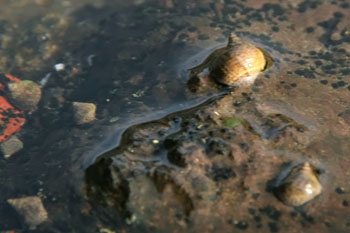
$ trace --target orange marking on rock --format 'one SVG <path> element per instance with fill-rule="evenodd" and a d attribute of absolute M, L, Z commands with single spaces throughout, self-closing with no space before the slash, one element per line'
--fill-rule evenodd
<path fill-rule="evenodd" d="M 12 81 L 17 82 L 22 81 L 20 79 L 14 76 L 7 74 L 5 74 L 5 78 L 6 77 Z"/>
<path fill-rule="evenodd" d="M 1 113 L 8 110 L 8 109 L 12 109 L 11 110 L 15 108 L 2 96 L 0 96 L 0 116 L 2 115 Z M 18 113 L 18 110 L 17 111 Z"/>
<path fill-rule="evenodd" d="M 12 112 L 10 114 L 16 115 L 17 114 L 21 114 L 22 112 L 16 109 L 2 96 L 0 96 L 0 125 L 3 129 L 2 130 L 2 135 L 0 135 L 0 143 L 6 140 L 13 134 L 21 129 L 21 126 L 26 122 L 25 118 L 18 116 L 10 116 L 7 118 L 4 113 L 8 112 Z"/>
<path fill-rule="evenodd" d="M 23 112 L 23 111 L 18 110 L 7 101 L 4 96 L 0 96 L 0 135 L 0 143 L 7 140 L 11 135 L 20 130 L 22 125 L 25 123 L 26 119 L 20 116 Z M 8 81 L 17 82 L 21 81 L 21 80 L 11 75 L 5 74 L 4 76 L 10 80 Z M 1 83 L 0 84 L 0 90 L 3 91 L 5 90 L 5 84 Z"/>
<path fill-rule="evenodd" d="M 0 143 L 9 139 L 11 135 L 17 132 L 21 129 L 21 127 L 25 122 L 25 118 L 17 117 L 15 118 L 10 118 L 6 128 L 5 128 L 3 133 L 0 137 Z"/>

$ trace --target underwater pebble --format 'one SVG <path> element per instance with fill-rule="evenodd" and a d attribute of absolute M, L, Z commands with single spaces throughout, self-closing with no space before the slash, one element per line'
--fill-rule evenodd
<path fill-rule="evenodd" d="M 73 102 L 74 119 L 77 124 L 83 124 L 88 123 L 94 120 L 95 119 L 96 109 L 96 105 L 92 103 Z"/>
<path fill-rule="evenodd" d="M 318 175 L 315 168 L 307 162 L 299 165 L 293 168 L 290 172 L 282 181 L 277 187 L 275 191 L 276 196 L 283 202 L 288 205 L 294 206 L 298 206 L 302 205 L 311 200 L 320 194 L 322 190 L 322 187 L 318 179 Z"/>
<path fill-rule="evenodd" d="M 55 67 L 55 70 L 59 72 L 59 71 L 63 71 L 65 69 L 65 65 L 62 63 L 57 63 L 59 64 L 55 64 L 54 69 Z"/>
<path fill-rule="evenodd" d="M 28 80 L 23 80 L 23 81 L 11 83 L 8 86 L 10 93 L 11 100 L 15 103 L 14 104 L 22 110 L 31 112 L 36 110 L 39 102 L 41 98 L 41 88 L 37 84 L 32 81 Z"/>
<path fill-rule="evenodd" d="M 21 140 L 16 136 L 12 136 L 11 138 L 4 142 L 0 145 L 0 148 L 4 156 L 4 158 L 8 158 L 12 156 L 14 154 L 22 149 L 23 149 L 23 144 Z"/>
<path fill-rule="evenodd" d="M 40 198 L 36 196 L 31 196 L 29 197 L 20 198 L 8 199 L 7 201 L 16 211 L 19 215 L 23 217 L 25 222 L 29 227 L 32 230 L 42 223 L 48 220 L 48 214 Z"/>

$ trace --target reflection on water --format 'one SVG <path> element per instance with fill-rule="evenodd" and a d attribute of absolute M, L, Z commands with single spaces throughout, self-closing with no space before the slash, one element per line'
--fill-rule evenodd
<path fill-rule="evenodd" d="M 41 83 L 43 95 L 37 111 L 26 115 L 27 123 L 17 135 L 24 145 L 23 149 L 9 158 L 0 160 L 1 187 L 0 232 L 26 232 L 35 227 L 35 232 L 200 232 L 236 231 L 255 232 L 348 232 L 350 227 L 348 213 L 350 209 L 349 158 L 350 115 L 349 104 L 350 5 L 345 1 L 291 1 L 277 2 L 249 0 L 242 1 L 152 0 L 112 1 L 0 0 L 0 71 Z M 200 83 L 205 88 L 193 94 L 187 87 L 188 69 L 201 63 L 212 51 L 225 45 L 231 32 L 269 53 L 276 63 L 259 77 L 251 87 L 229 88 L 209 83 Z M 305 205 L 295 208 L 284 204 L 275 196 L 270 185 L 286 168 L 307 162 L 318 169 L 323 192 Z M 40 197 L 50 220 L 35 224 L 9 205 L 6 200 L 28 196 Z M 90 124 L 78 125 L 73 120 L 72 102 L 94 103 L 97 107 L 96 119 Z M 55 64 L 63 64 L 65 69 L 55 70 Z"/>

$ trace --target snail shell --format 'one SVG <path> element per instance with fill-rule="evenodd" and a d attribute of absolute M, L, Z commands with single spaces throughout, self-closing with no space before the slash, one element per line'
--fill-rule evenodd
<path fill-rule="evenodd" d="M 290 172 L 282 181 L 276 188 L 275 193 L 278 198 L 283 202 L 288 205 L 294 206 L 298 206 L 302 205 L 311 200 L 320 194 L 322 190 L 322 187 L 320 183 L 318 178 L 319 174 L 314 167 L 307 162 L 299 165 L 293 168 Z"/>
<path fill-rule="evenodd" d="M 259 73 L 267 69 L 272 63 L 272 59 L 267 52 L 249 43 L 243 41 L 233 33 L 231 33 L 226 47 L 218 49 L 211 53 L 203 63 L 191 69 L 190 68 L 191 76 L 196 75 L 208 67 L 209 72 L 209 76 L 219 83 L 227 85 L 233 85 L 245 83 L 251 84 Z"/>

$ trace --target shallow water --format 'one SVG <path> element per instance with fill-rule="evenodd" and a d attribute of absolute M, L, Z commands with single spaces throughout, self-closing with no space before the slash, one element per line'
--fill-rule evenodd
<path fill-rule="evenodd" d="M 350 232 L 350 226 L 349 140 L 350 132 L 350 27 L 350 7 L 347 1 L 220 1 L 204 0 L 112 1 L 0 0 L 0 72 L 39 82 L 48 77 L 42 88 L 43 94 L 38 110 L 27 116 L 27 123 L 17 135 L 24 142 L 24 148 L 10 158 L 0 160 L 0 232 L 29 232 L 28 226 L 6 202 L 9 198 L 40 196 L 49 215 L 49 221 L 38 226 L 33 232 L 225 232 Z M 228 35 L 233 31 L 242 38 L 269 52 L 276 63 L 268 70 L 260 75 L 253 86 L 232 91 L 219 85 L 194 93 L 187 88 L 188 69 L 202 62 L 211 51 L 225 45 Z M 322 194 L 302 207 L 295 208 L 285 205 L 276 198 L 271 190 L 274 181 L 285 168 L 308 160 L 321 171 Z M 97 105 L 96 121 L 79 127 L 73 122 L 71 106 L 72 101 L 91 102 Z M 66 64 L 65 71 L 54 71 L 54 64 Z"/>

